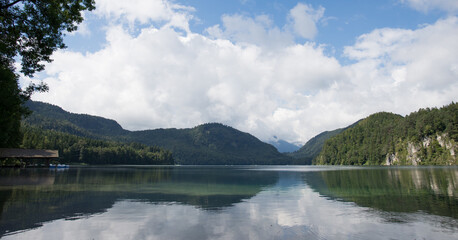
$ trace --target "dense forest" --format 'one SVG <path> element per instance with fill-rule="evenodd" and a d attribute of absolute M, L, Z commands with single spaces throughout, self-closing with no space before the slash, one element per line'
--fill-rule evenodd
<path fill-rule="evenodd" d="M 112 140 L 113 138 L 127 133 L 128 131 L 124 130 L 116 121 L 96 116 L 93 116 L 85 114 L 78 114 L 70 113 L 55 105 L 33 101 L 30 100 L 24 105 L 32 111 L 32 114 L 23 119 L 23 123 L 43 129 L 49 130 L 53 130 L 68 133 L 79 136 L 100 139 Z"/>
<path fill-rule="evenodd" d="M 86 114 L 78 114 L 70 113 L 57 106 L 40 102 L 28 101 L 27 106 L 34 112 L 23 120 L 23 124 L 44 130 L 64 133 L 87 139 L 122 143 L 129 146 L 132 142 L 140 143 L 149 146 L 157 146 L 172 152 L 175 163 L 179 164 L 208 165 L 236 165 L 259 164 L 289 164 L 291 158 L 280 153 L 272 146 L 249 134 L 219 123 L 209 123 L 200 125 L 193 128 L 179 129 L 161 129 L 138 131 L 129 131 L 122 128 L 116 121 Z"/>
<path fill-rule="evenodd" d="M 314 164 L 335 165 L 454 165 L 458 164 L 455 154 L 457 150 L 458 136 L 458 103 L 452 103 L 441 108 L 431 108 L 421 109 L 405 117 L 398 115 L 384 112 L 374 114 L 362 120 L 354 126 L 329 139 L 325 142 L 322 150 L 318 157 L 314 159 Z"/>
<path fill-rule="evenodd" d="M 118 164 L 151 165 L 174 164 L 172 153 L 159 147 L 149 146 L 137 143 L 123 143 L 112 141 L 94 139 L 57 131 L 53 130 L 46 130 L 28 125 L 22 125 L 23 137 L 22 147 L 36 149 L 54 149 L 59 150 L 60 162 L 66 163 L 104 164 Z"/>

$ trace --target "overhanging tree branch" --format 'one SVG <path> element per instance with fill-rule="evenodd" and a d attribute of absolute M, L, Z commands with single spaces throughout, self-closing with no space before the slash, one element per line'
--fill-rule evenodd
<path fill-rule="evenodd" d="M 24 0 L 17 0 L 13 2 L 3 6 L 0 6 L 0 9 L 5 9 L 10 7 Z"/>

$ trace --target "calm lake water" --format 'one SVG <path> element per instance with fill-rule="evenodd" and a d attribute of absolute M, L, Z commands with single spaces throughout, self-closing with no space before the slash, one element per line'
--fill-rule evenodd
<path fill-rule="evenodd" d="M 276 166 L 242 167 L 204 167 L 176 166 L 172 167 L 136 167 L 72 168 L 60 171 L 44 169 L 0 169 L 0 238 L 5 239 L 205 239 L 435 239 L 458 239 L 458 167 L 409 167 L 381 168 Z"/>

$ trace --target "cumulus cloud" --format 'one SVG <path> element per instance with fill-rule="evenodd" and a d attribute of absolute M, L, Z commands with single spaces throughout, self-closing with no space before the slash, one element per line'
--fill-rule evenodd
<path fill-rule="evenodd" d="M 238 14 L 232 15 L 224 15 L 222 18 L 222 27 L 218 24 L 206 29 L 206 33 L 213 38 L 221 38 L 228 39 L 234 42 L 244 44 L 254 44 L 265 48 L 276 49 L 279 47 L 284 47 L 289 45 L 293 45 L 296 37 L 307 39 L 313 39 L 318 32 L 316 24 L 323 17 L 325 9 L 321 6 L 316 10 L 310 5 L 299 3 L 289 11 L 287 24 L 281 28 L 275 26 L 269 16 L 265 15 L 259 15 L 254 18 Z"/>
<path fill-rule="evenodd" d="M 349 71 L 355 84 L 369 90 L 378 90 L 373 101 L 386 100 L 396 106 L 402 106 L 419 108 L 425 105 L 440 105 L 455 99 L 456 92 L 458 92 L 458 75 L 456 69 L 458 57 L 455 53 L 458 51 L 458 18 L 450 17 L 416 30 L 394 29 L 378 29 L 359 37 L 355 45 L 345 48 L 346 57 L 358 61 L 346 69 Z M 402 112 L 407 112 L 404 108 Z"/>
<path fill-rule="evenodd" d="M 216 39 L 220 38 L 227 39 L 239 44 L 252 44 L 269 49 L 276 49 L 279 47 L 283 47 L 294 43 L 294 36 L 292 33 L 282 30 L 277 27 L 272 25 L 272 20 L 266 15 L 260 15 L 253 18 L 237 14 L 235 15 L 224 15 L 222 18 L 222 26 L 218 25 L 213 26 L 206 29 L 206 33 L 212 38 Z"/>
<path fill-rule="evenodd" d="M 458 1 L 454 0 L 399 0 L 403 3 L 407 4 L 413 8 L 419 11 L 426 12 L 436 9 L 442 10 L 442 11 L 454 13 L 458 12 Z"/>
<path fill-rule="evenodd" d="M 294 8 L 290 10 L 289 16 L 290 23 L 294 33 L 303 38 L 308 39 L 313 39 L 316 35 L 318 31 L 316 25 L 319 20 L 323 17 L 325 9 L 321 5 L 318 9 L 314 9 L 311 5 L 304 4 L 299 2 Z"/>
<path fill-rule="evenodd" d="M 106 18 L 111 20 L 126 21 L 131 25 L 136 23 L 145 24 L 151 22 L 164 22 L 166 25 L 178 28 L 189 32 L 189 20 L 193 18 L 191 14 L 195 9 L 191 7 L 172 3 L 166 0 L 142 0 L 120 1 L 100 0 L 96 2 L 96 8 L 95 13 Z"/>
<path fill-rule="evenodd" d="M 99 11 L 122 21 L 164 21 L 162 26 L 143 25 L 138 34 L 133 35 L 122 23 L 110 25 L 106 33 L 106 43 L 103 49 L 93 53 L 82 53 L 65 50 L 56 52 L 53 56 L 54 61 L 45 68 L 47 76 L 44 80 L 50 85 L 50 93 L 34 95 L 33 99 L 53 103 L 73 112 L 86 113 L 115 119 L 124 127 L 131 130 L 176 127 L 181 128 L 190 127 L 207 122 L 220 122 L 250 133 L 263 140 L 268 140 L 275 135 L 282 139 L 293 142 L 304 142 L 320 132 L 346 126 L 372 113 L 383 110 L 406 114 L 421 107 L 443 105 L 457 100 L 455 95 L 458 90 L 458 57 L 454 53 L 458 52 L 458 20 L 454 16 L 415 30 L 399 29 L 378 29 L 359 37 L 355 45 L 345 48 L 345 57 L 351 59 L 353 64 L 343 65 L 334 57 L 326 54 L 326 47 L 310 42 L 295 44 L 293 33 L 275 26 L 267 16 L 250 17 L 241 15 L 223 16 L 221 26 L 210 27 L 205 35 L 191 32 L 184 35 L 175 26 L 167 25 L 174 21 L 169 15 L 182 14 L 181 9 L 165 1 L 156 1 L 157 7 L 153 12 L 130 16 L 132 7 L 119 2 L 110 7 L 100 0 Z M 307 5 L 298 4 L 291 12 L 295 16 L 297 12 L 315 16 L 314 23 L 323 15 L 319 10 L 311 11 Z"/>

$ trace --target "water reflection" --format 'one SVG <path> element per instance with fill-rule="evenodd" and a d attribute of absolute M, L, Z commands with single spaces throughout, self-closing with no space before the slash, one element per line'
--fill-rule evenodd
<path fill-rule="evenodd" d="M 408 213 L 421 211 L 436 215 L 458 218 L 458 172 L 456 168 L 445 168 L 441 167 L 431 168 L 424 167 L 422 168 L 380 168 L 358 169 L 351 169 L 336 171 L 325 171 L 309 173 L 304 175 L 304 180 L 316 191 L 329 198 L 352 202 L 364 207 L 368 207 L 377 209 L 388 212 L 404 212 Z"/>
<path fill-rule="evenodd" d="M 75 169 L 65 172 L 46 172 L 26 173 L 32 176 L 41 176 L 54 179 L 53 184 L 27 184 L 34 181 L 22 181 L 20 185 L 0 187 L 1 220 L 0 224 L 3 238 L 10 239 L 250 239 L 458 239 L 457 206 L 457 169 L 431 168 L 362 168 L 327 169 L 283 167 L 279 170 L 271 167 L 239 168 L 211 168 L 187 167 L 183 168 L 147 168 Z M 23 179 L 26 174 L 1 172 L 0 183 L 14 182 L 14 178 Z M 27 230 L 23 232 L 6 233 L 19 230 Z"/>
<path fill-rule="evenodd" d="M 55 179 L 54 175 L 49 171 L 36 171 L 38 170 L 23 171 L 23 169 L 0 169 L 0 186 L 18 186 L 18 185 L 22 186 L 29 185 L 53 185 Z"/>
<path fill-rule="evenodd" d="M 6 233 L 39 226 L 44 222 L 62 218 L 71 219 L 103 212 L 112 207 L 115 202 L 124 199 L 131 199 L 150 203 L 175 202 L 191 205 L 210 210 L 217 210 L 249 198 L 260 192 L 262 188 L 277 181 L 275 174 L 250 173 L 239 171 L 226 171 L 220 167 L 194 168 L 190 167 L 180 168 L 164 168 L 84 168 L 74 169 L 64 172 L 58 172 L 45 169 L 2 169 L 0 173 L 0 205 L 1 213 L 0 236 Z"/>

